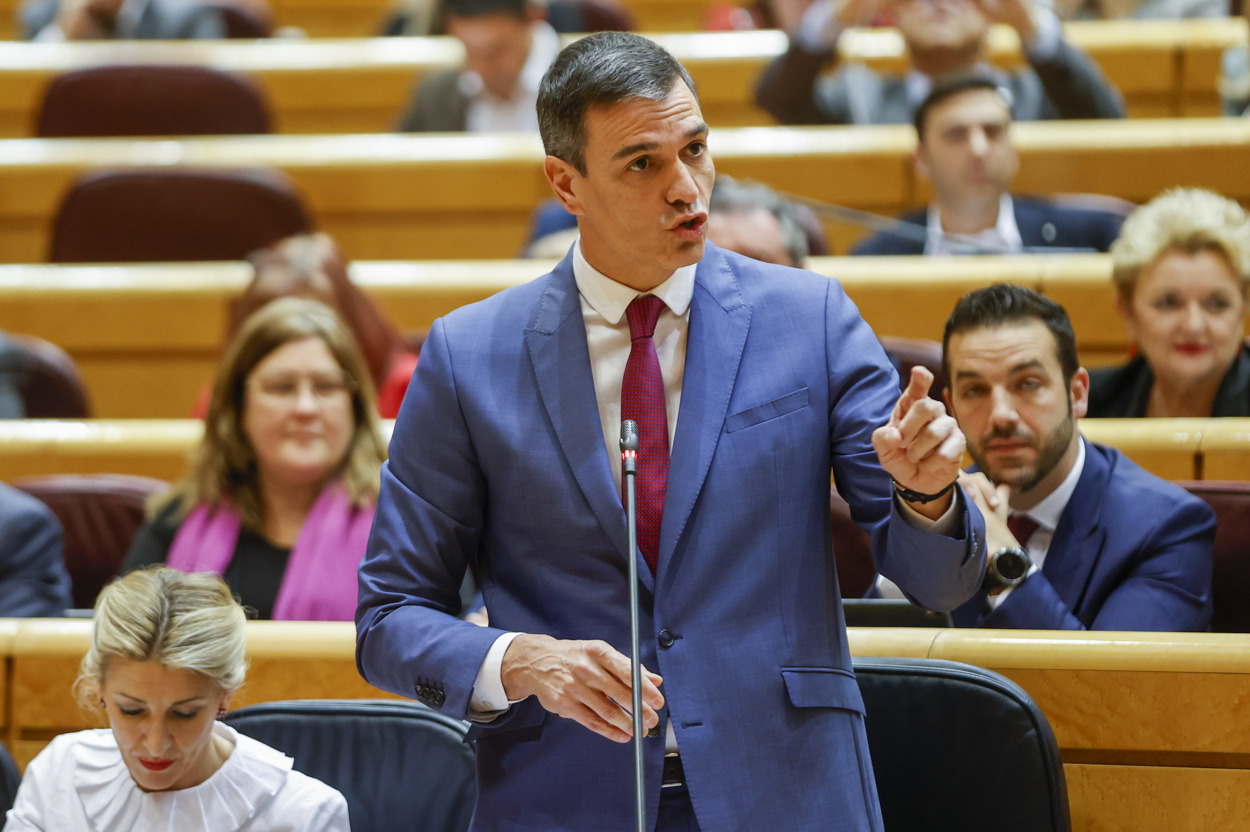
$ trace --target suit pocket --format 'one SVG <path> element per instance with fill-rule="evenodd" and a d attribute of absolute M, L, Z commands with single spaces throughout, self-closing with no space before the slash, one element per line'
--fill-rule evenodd
<path fill-rule="evenodd" d="M 804 387 L 798 390 L 765 403 L 751 407 L 729 416 L 726 421 L 726 432 L 732 433 L 788 414 L 808 406 L 808 388 Z"/>
<path fill-rule="evenodd" d="M 854 712 L 863 715 L 865 711 L 862 697 L 856 679 L 849 671 L 832 668 L 782 668 L 781 672 L 789 699 L 793 706 L 801 708 L 836 708 Z"/>

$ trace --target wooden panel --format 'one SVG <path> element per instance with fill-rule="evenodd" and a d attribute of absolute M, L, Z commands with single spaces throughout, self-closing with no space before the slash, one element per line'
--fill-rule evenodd
<path fill-rule="evenodd" d="M 1203 458 L 1202 478 L 1213 480 L 1250 480 L 1250 419 L 1213 419 L 1203 432 L 1201 443 Z"/>
<path fill-rule="evenodd" d="M 1196 419 L 1082 419 L 1078 422 L 1082 434 L 1092 441 L 1114 446 L 1151 473 L 1168 480 L 1202 479 L 1203 475 L 1199 454 L 1203 431 L 1207 425 L 1216 420 Z"/>
<path fill-rule="evenodd" d="M 116 473 L 142 475 L 172 481 L 184 475 L 188 466 L 188 455 L 202 436 L 203 424 L 195 420 L 136 420 L 127 422 L 83 421 L 6 420 L 0 426 L 0 480 L 11 481 L 20 477 L 66 473 Z"/>
<path fill-rule="evenodd" d="M 1064 766 L 1068 788 L 1073 830 L 1077 832 L 1203 832 L 1243 829 L 1250 823 L 1250 771 L 1196 768 L 1089 765 L 1068 765 Z"/>

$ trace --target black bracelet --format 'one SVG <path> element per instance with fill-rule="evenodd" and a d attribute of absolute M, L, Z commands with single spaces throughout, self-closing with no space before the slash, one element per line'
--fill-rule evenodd
<path fill-rule="evenodd" d="M 894 488 L 899 497 L 908 502 L 924 504 L 937 500 L 946 495 L 955 485 L 957 481 L 953 481 L 938 492 L 931 494 L 927 494 L 909 489 L 901 485 L 897 481 L 893 481 Z"/>

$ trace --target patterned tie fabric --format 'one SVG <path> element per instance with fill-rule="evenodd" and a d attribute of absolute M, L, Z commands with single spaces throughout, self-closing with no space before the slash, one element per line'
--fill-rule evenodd
<path fill-rule="evenodd" d="M 1026 514 L 1022 513 L 1014 513 L 1009 516 L 1007 523 L 1008 528 L 1023 549 L 1028 547 L 1028 541 L 1039 527 L 1038 522 Z"/>
<path fill-rule="evenodd" d="M 654 296 L 644 296 L 632 301 L 626 311 L 631 333 L 631 349 L 623 377 L 621 404 L 621 420 L 632 419 L 637 425 L 640 441 L 635 482 L 638 547 L 653 575 L 656 570 L 662 513 L 666 492 L 669 461 L 668 426 L 664 385 L 652 336 L 660 313 L 664 307 L 663 300 Z"/>

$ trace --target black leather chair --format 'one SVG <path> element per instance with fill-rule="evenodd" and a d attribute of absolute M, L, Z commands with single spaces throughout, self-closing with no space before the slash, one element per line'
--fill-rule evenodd
<path fill-rule="evenodd" d="M 1071 826 L 1064 774 L 1056 742 L 1045 716 L 1022 688 L 999 674 L 974 666 L 944 660 L 900 658 L 856 658 L 853 663 L 865 704 L 867 733 L 885 827 L 890 832 L 969 832 L 973 830 L 1010 830 L 1014 832 L 1070 832 Z"/>
<path fill-rule="evenodd" d="M 476 798 L 474 749 L 464 741 L 467 725 L 417 703 L 399 700 L 311 700 L 263 703 L 242 708 L 227 715 L 223 720 L 240 732 L 280 750 L 294 759 L 294 768 L 338 789 L 347 798 L 352 829 L 386 832 L 419 829 L 423 832 L 463 832 L 468 829 Z"/>

